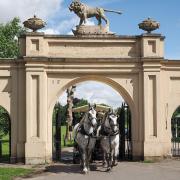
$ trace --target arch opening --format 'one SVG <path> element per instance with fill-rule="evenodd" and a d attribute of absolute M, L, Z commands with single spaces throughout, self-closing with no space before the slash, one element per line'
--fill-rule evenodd
<path fill-rule="evenodd" d="M 171 126 L 172 140 L 171 138 L 172 146 L 172 155 L 175 156 L 180 156 L 180 105 L 175 111 L 172 116 L 171 121 Z"/>
<path fill-rule="evenodd" d="M 9 114 L 6 109 L 1 106 L 0 107 L 0 162 L 10 162 L 11 150 L 11 122 Z"/>
<path fill-rule="evenodd" d="M 69 83 L 64 88 L 57 93 L 61 94 L 60 98 L 56 99 L 56 103 L 54 106 L 52 118 L 52 127 L 53 125 L 52 132 L 52 152 L 53 160 L 57 161 L 60 160 L 67 160 L 71 161 L 73 157 L 73 148 L 72 150 L 73 142 L 73 138 L 71 133 L 70 137 L 70 141 L 66 141 L 67 137 L 66 136 L 67 127 L 71 132 L 74 125 L 80 121 L 83 115 L 84 114 L 73 114 L 73 127 L 68 127 L 66 122 L 67 108 L 67 89 L 74 86 L 79 87 L 79 93 L 76 92 L 73 101 L 73 107 L 78 107 L 90 103 L 95 103 L 109 106 L 114 108 L 119 115 L 121 115 L 121 124 L 120 122 L 121 130 L 121 147 L 119 151 L 121 153 L 119 157 L 124 160 L 132 160 L 132 147 L 131 136 L 132 132 L 131 125 L 131 118 L 133 114 L 131 111 L 133 104 L 126 91 L 123 92 L 124 96 L 121 95 L 120 91 L 117 86 L 112 85 L 112 82 L 103 82 L 99 80 L 90 79 L 86 80 L 79 79 Z M 108 101 L 107 98 L 109 94 L 111 99 L 112 97 L 113 99 L 112 92 L 113 90 L 116 95 L 114 106 L 112 101 L 110 104 L 110 99 Z M 94 86 L 95 91 L 93 95 L 92 88 L 92 81 L 96 84 L 101 84 L 102 87 Z M 103 91 L 107 86 L 112 91 L 109 93 L 106 92 L 103 97 Z M 98 94 L 97 92 L 99 92 L 100 97 L 98 101 L 98 96 L 94 96 L 96 99 L 92 98 L 95 93 Z M 87 84 L 90 83 L 86 90 L 83 88 L 83 84 Z M 86 93 L 86 98 L 83 98 L 83 93 Z M 117 98 L 119 95 L 119 103 L 117 103 L 118 99 Z M 130 108 L 129 102 L 132 106 Z M 64 92 L 62 95 L 62 90 Z M 128 99 L 128 102 L 125 100 Z"/>

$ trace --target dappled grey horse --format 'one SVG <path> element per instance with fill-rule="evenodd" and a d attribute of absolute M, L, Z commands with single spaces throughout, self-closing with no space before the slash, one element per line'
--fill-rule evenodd
<path fill-rule="evenodd" d="M 89 164 L 91 159 L 91 155 L 96 142 L 95 131 L 97 127 L 97 123 L 95 106 L 89 106 L 89 109 L 87 113 L 86 112 L 84 116 L 82 119 L 74 128 L 74 139 L 75 143 L 77 143 L 80 156 L 81 156 L 81 165 L 83 169 L 83 173 L 87 174 L 89 170 Z"/>
<path fill-rule="evenodd" d="M 99 132 L 98 132 L 101 137 L 100 142 L 102 148 L 104 153 L 104 157 L 103 164 L 104 164 L 106 160 L 107 163 L 107 171 L 110 171 L 113 166 L 117 165 L 117 162 L 116 162 L 118 154 L 119 154 L 119 134 L 118 119 L 117 115 L 114 114 L 112 110 L 108 110 L 110 111 L 106 113 L 103 120 L 101 127 L 99 127 Z"/>

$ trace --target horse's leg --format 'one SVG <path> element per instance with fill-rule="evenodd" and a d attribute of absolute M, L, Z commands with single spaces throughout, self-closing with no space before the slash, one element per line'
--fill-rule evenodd
<path fill-rule="evenodd" d="M 119 134 L 116 139 L 116 144 L 114 149 L 113 160 L 113 166 L 117 166 L 118 165 L 117 161 L 119 153 L 119 136 L 118 138 Z"/>
<path fill-rule="evenodd" d="M 105 167 L 107 163 L 106 156 L 107 151 L 106 148 L 107 148 L 105 142 L 105 140 L 103 139 L 101 139 L 101 142 L 100 142 L 102 150 L 103 158 L 102 156 L 103 160 L 102 158 L 103 162 L 102 163 L 103 167 Z"/>
<path fill-rule="evenodd" d="M 112 149 L 111 153 L 110 162 L 110 166 L 113 167 L 114 154 L 114 149 Z"/>
<path fill-rule="evenodd" d="M 106 154 L 103 150 L 103 167 L 107 166 L 106 165 Z"/>
<path fill-rule="evenodd" d="M 82 170 L 83 168 L 83 151 L 80 147 L 79 149 L 80 159 L 80 166 Z"/>
<path fill-rule="evenodd" d="M 111 161 L 110 163 L 111 159 L 111 153 L 106 153 L 106 157 L 107 165 L 107 171 L 110 171 L 111 169 Z"/>
<path fill-rule="evenodd" d="M 93 151 L 89 149 L 87 155 L 87 167 L 89 171 L 90 169 L 90 164 L 92 152 Z"/>
<path fill-rule="evenodd" d="M 115 148 L 113 154 L 113 159 L 112 166 L 117 166 L 118 165 L 117 160 L 117 156 L 118 154 L 117 150 L 118 152 L 117 148 Z"/>
<path fill-rule="evenodd" d="M 88 173 L 87 164 L 87 154 L 85 150 L 84 149 L 82 156 L 83 169 L 83 173 L 86 174 Z"/>

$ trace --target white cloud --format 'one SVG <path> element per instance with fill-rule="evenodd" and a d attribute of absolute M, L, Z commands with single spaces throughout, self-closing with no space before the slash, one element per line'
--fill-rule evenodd
<path fill-rule="evenodd" d="M 67 19 L 59 23 L 60 24 L 55 27 L 55 28 L 59 33 L 64 34 L 62 33 L 66 34 L 71 30 L 69 29 L 73 29 L 78 23 L 78 18 L 77 17 L 73 17 L 69 19 Z"/>
<path fill-rule="evenodd" d="M 46 34 L 59 34 L 59 31 L 55 29 L 51 28 L 47 28 L 47 29 L 40 30 Z"/>
<path fill-rule="evenodd" d="M 58 24 L 53 28 L 48 28 L 44 30 L 40 30 L 46 33 L 47 34 L 64 34 L 73 35 L 73 32 L 69 30 L 74 29 L 76 29 L 76 27 L 79 23 L 79 18 L 75 16 L 76 17 L 71 17 L 68 19 L 64 20 Z M 95 23 L 91 20 L 87 20 L 86 25 L 95 25 Z"/>
<path fill-rule="evenodd" d="M 86 23 L 84 24 L 87 25 L 95 25 L 94 21 L 90 20 L 92 19 L 87 19 Z"/>
<path fill-rule="evenodd" d="M 31 17 L 35 14 L 39 17 L 45 20 L 46 20 L 52 15 L 59 10 L 63 1 L 63 0 L 23 0 L 1 0 L 0 3 L 0 21 L 2 22 L 6 22 L 17 16 L 23 21 Z"/>
<path fill-rule="evenodd" d="M 82 98 L 87 100 L 91 103 L 95 103 L 99 104 L 103 103 L 111 106 L 114 108 L 120 107 L 122 103 L 124 101 L 120 94 L 112 88 L 109 86 L 105 84 L 93 81 L 89 81 L 78 84 L 75 92 L 75 97 L 79 98 L 80 99 Z M 65 105 L 67 101 L 66 92 L 64 92 L 64 93 L 59 99 L 60 103 L 64 105 Z"/>

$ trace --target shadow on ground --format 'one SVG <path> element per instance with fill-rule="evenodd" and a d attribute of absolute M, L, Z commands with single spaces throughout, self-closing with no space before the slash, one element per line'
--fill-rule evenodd
<path fill-rule="evenodd" d="M 45 170 L 45 172 L 56 173 L 69 173 L 67 174 L 72 173 L 81 173 L 81 170 L 79 165 L 67 164 L 58 164 L 60 165 L 55 165 L 47 166 Z"/>
<path fill-rule="evenodd" d="M 65 163 L 67 164 L 60 164 L 48 166 L 46 167 L 45 172 L 54 173 L 60 173 L 75 174 L 80 174 L 82 173 L 82 169 L 81 169 L 79 164 L 69 164 Z M 93 171 L 106 172 L 106 168 L 102 168 L 102 165 L 99 163 L 94 163 L 90 165 L 90 171 Z"/>

